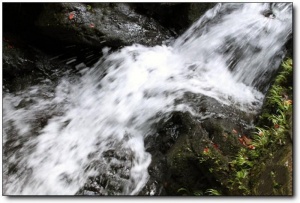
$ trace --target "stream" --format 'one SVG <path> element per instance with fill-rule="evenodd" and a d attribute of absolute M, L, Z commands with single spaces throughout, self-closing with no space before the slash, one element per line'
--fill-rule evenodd
<path fill-rule="evenodd" d="M 246 112 L 257 113 L 260 109 L 264 99 L 264 95 L 285 54 L 284 47 L 292 32 L 292 5 L 288 3 L 221 3 L 209 10 L 184 33 L 176 39 L 165 44 L 151 47 L 135 44 L 113 52 L 107 47 L 103 49 L 103 55 L 95 65 L 80 70 L 77 74 L 64 74 L 55 81 L 46 78 L 38 84 L 17 92 L 3 93 L 3 194 L 8 195 L 74 195 L 85 183 L 88 178 L 96 175 L 110 179 L 103 188 L 108 190 L 113 185 L 114 195 L 137 195 L 149 180 L 148 167 L 151 162 L 151 154 L 146 151 L 144 139 L 155 132 L 154 124 L 169 116 L 174 111 L 188 112 L 195 116 L 202 117 L 184 98 L 186 93 L 192 93 L 196 95 L 204 95 L 215 99 L 223 105 L 229 105 Z"/>

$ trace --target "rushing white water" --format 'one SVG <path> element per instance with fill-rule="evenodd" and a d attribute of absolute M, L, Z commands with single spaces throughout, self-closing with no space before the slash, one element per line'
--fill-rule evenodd
<path fill-rule="evenodd" d="M 203 94 L 216 99 L 225 105 L 233 105 L 242 110 L 254 112 L 260 108 L 264 95 L 255 88 L 268 79 L 269 74 L 277 68 L 283 55 L 282 48 L 292 31 L 292 12 L 291 4 L 219 4 L 210 10 L 185 33 L 170 45 L 147 47 L 140 45 L 133 45 L 110 54 L 104 49 L 104 56 L 94 67 L 81 70 L 81 76 L 63 77 L 57 85 L 48 80 L 43 81 L 38 85 L 16 93 L 5 93 L 3 100 L 3 111 L 4 173 L 3 180 L 4 194 L 9 195 L 19 194 L 28 195 L 74 195 L 90 175 L 107 175 L 120 182 L 121 188 L 113 194 L 137 194 L 146 183 L 149 177 L 147 170 L 152 158 L 144 149 L 144 138 L 155 130 L 151 126 L 162 118 L 175 110 L 186 111 L 196 114 L 187 104 L 174 102 L 189 92 L 199 95 Z M 114 164 L 121 164 L 128 176 L 124 177 L 119 173 L 113 173 L 111 169 Z M 110 151 L 123 154 L 126 161 L 116 158 L 108 158 L 104 155 Z M 267 14 L 270 9 L 274 14 Z"/>

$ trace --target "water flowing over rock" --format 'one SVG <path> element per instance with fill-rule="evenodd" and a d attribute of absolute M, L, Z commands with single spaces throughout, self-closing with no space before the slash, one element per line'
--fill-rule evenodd
<path fill-rule="evenodd" d="M 288 3 L 229 3 L 219 4 L 209 10 L 182 35 L 174 41 L 161 46 L 161 42 L 166 35 L 161 35 L 157 24 L 141 20 L 151 27 L 145 28 L 130 22 L 140 16 L 132 12 L 128 4 L 102 4 L 88 8 L 83 4 L 71 4 L 65 3 L 62 12 L 43 14 L 38 22 L 42 28 L 63 39 L 78 41 L 76 35 L 83 32 L 87 44 L 100 43 L 102 36 L 110 45 L 140 43 L 149 45 L 153 47 L 136 44 L 124 47 L 111 53 L 107 47 L 102 50 L 103 57 L 92 67 L 85 67 L 75 72 L 67 71 L 54 81 L 48 78 L 42 79 L 38 84 L 3 94 L 3 125 L 4 161 L 3 190 L 5 195 L 161 195 L 176 193 L 177 187 L 190 177 L 187 181 L 190 186 L 202 188 L 204 184 L 220 184 L 215 181 L 222 179 L 216 172 L 213 178 L 205 177 L 205 171 L 209 168 L 198 163 L 189 167 L 199 152 L 205 150 L 207 145 L 223 152 L 222 165 L 227 168 L 228 157 L 236 152 L 239 136 L 251 129 L 253 120 L 261 108 L 266 90 L 284 55 L 284 46 L 292 32 L 292 5 Z M 61 22 L 67 23 L 71 36 L 58 35 Z M 93 29 L 101 26 L 104 31 L 90 37 L 86 37 L 87 29 Z M 160 33 L 151 42 L 147 42 L 147 33 L 144 29 Z M 121 23 L 120 27 L 104 29 L 115 18 Z M 91 9 L 100 13 L 105 11 L 111 13 L 111 19 L 106 21 L 109 15 L 94 15 L 92 11 L 82 12 Z M 124 32 L 124 38 L 115 41 L 114 32 Z M 178 159 L 182 150 L 187 147 L 191 151 L 183 153 L 184 159 Z M 100 21 L 94 22 L 89 20 L 103 18 L 103 26 Z M 198 169 L 203 170 L 199 175 L 193 172 Z M 118 19 L 125 14 L 126 20 Z M 47 28 L 47 19 L 52 24 Z M 54 7 L 58 4 L 48 4 Z M 229 134 L 234 128 L 234 134 Z"/>
<path fill-rule="evenodd" d="M 209 11 L 202 19 L 198 21 L 184 34 L 177 40 L 175 46 L 180 47 L 180 52 L 186 53 L 187 57 L 194 58 L 204 56 L 204 60 L 210 61 L 209 57 L 219 58 L 219 53 L 227 68 L 232 70 L 234 79 L 247 85 L 253 86 L 264 92 L 281 61 L 285 53 L 282 48 L 290 36 L 292 31 L 291 20 L 291 15 L 286 15 L 283 13 L 292 13 L 291 8 L 283 4 L 265 4 L 261 5 L 253 4 L 242 4 L 226 5 L 220 6 L 220 4 L 214 9 Z M 275 17 L 274 19 L 264 15 L 265 11 L 270 11 Z M 205 54 L 205 52 L 209 53 L 214 52 L 214 54 Z M 195 46 L 195 50 L 190 48 Z M 226 34 L 224 31 L 226 25 Z M 268 38 L 273 40 L 264 40 Z M 232 18 L 235 19 L 233 24 Z M 198 49 L 202 46 L 204 48 Z M 276 45 L 273 43 L 276 41 Z"/>

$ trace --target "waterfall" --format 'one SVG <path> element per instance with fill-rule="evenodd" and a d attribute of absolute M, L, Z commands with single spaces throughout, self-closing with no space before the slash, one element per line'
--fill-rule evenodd
<path fill-rule="evenodd" d="M 292 3 L 226 3 L 217 5 L 208 11 L 181 36 L 169 44 L 151 47 L 135 44 L 110 53 L 108 48 L 103 49 L 104 56 L 92 67 L 81 70 L 79 74 L 62 76 L 57 83 L 47 79 L 38 84 L 14 93 L 3 93 L 3 146 L 4 150 L 3 167 L 3 190 L 5 195 L 74 195 L 90 176 L 107 177 L 109 180 L 103 190 L 104 194 L 110 185 L 116 186 L 113 195 L 136 195 L 150 179 L 147 169 L 151 161 L 151 155 L 145 151 L 144 138 L 154 133 L 153 125 L 174 111 L 187 111 L 197 115 L 191 106 L 183 102 L 174 102 L 183 98 L 186 93 L 190 92 L 197 95 L 205 95 L 213 98 L 225 105 L 232 105 L 246 112 L 257 112 L 261 107 L 265 91 L 272 74 L 276 71 L 284 55 L 284 45 L 292 33 Z"/>

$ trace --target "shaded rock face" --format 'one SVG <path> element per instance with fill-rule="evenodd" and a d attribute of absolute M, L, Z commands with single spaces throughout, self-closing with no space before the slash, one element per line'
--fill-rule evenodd
<path fill-rule="evenodd" d="M 252 188 L 253 193 L 257 195 L 270 196 L 272 195 L 281 196 L 293 195 L 293 177 L 292 169 L 293 171 L 292 148 L 291 143 L 289 143 L 285 146 L 283 146 L 272 156 L 268 157 L 268 159 L 263 161 L 265 164 L 258 165 L 255 169 L 254 174 L 250 176 L 253 183 Z"/>
<path fill-rule="evenodd" d="M 129 45 L 136 43 L 152 46 L 161 44 L 162 42 L 170 37 L 170 32 L 152 19 L 136 13 L 130 6 L 129 4 L 119 3 L 84 4 L 78 3 L 62 3 L 60 4 L 45 4 L 42 12 L 36 22 L 36 24 L 43 34 L 61 41 L 66 41 L 70 43 L 80 44 L 84 44 L 89 46 L 98 47 L 108 46 L 113 47 L 118 47 L 122 45 Z"/>
<path fill-rule="evenodd" d="M 42 10 L 43 4 L 41 3 L 9 3 L 5 2 L 7 3 L 3 3 L 3 32 L 7 32 L 9 30 L 23 36 L 28 37 L 35 34 L 36 30 L 34 30 L 34 25 L 35 21 L 40 14 Z"/>
<path fill-rule="evenodd" d="M 172 33 L 176 35 L 181 34 L 194 22 L 200 18 L 207 10 L 213 7 L 216 3 L 142 3 L 134 3 L 135 10 L 140 13 L 145 14 L 153 18 L 167 28 L 173 31 Z"/>
<path fill-rule="evenodd" d="M 53 85 L 63 74 L 63 73 L 69 70 L 69 73 L 74 71 L 73 67 L 70 66 L 51 59 L 51 56 L 40 50 L 27 44 L 27 42 L 18 37 L 10 33 L 5 33 L 3 37 L 3 90 L 6 92 L 16 92 L 22 90 L 31 85 L 37 84 L 41 81 L 47 79 L 53 82 Z"/>
<path fill-rule="evenodd" d="M 286 57 L 292 57 L 293 59 L 293 38 L 292 38 L 287 41 L 286 46 L 287 52 Z"/>
<path fill-rule="evenodd" d="M 199 107 L 199 112 L 207 116 L 201 118 L 193 117 L 190 113 L 174 112 L 170 117 L 159 124 L 157 134 L 147 137 L 145 141 L 147 149 L 152 155 L 152 162 L 148 169 L 150 175 L 150 179 L 139 195 L 182 195 L 179 188 L 184 188 L 190 191 L 204 191 L 208 188 L 224 188 L 221 183 L 226 186 L 230 172 L 230 167 L 229 163 L 234 158 L 241 147 L 245 147 L 239 140 L 243 135 L 247 135 L 253 128 L 250 124 L 253 119 L 253 115 L 244 113 L 229 106 L 222 105 L 212 98 L 189 95 L 188 98 L 191 101 L 198 100 Z M 212 161 L 211 156 L 217 157 L 218 163 Z M 210 158 L 205 155 L 205 150 L 211 153 Z M 186 195 L 195 195 L 192 193 Z"/>

